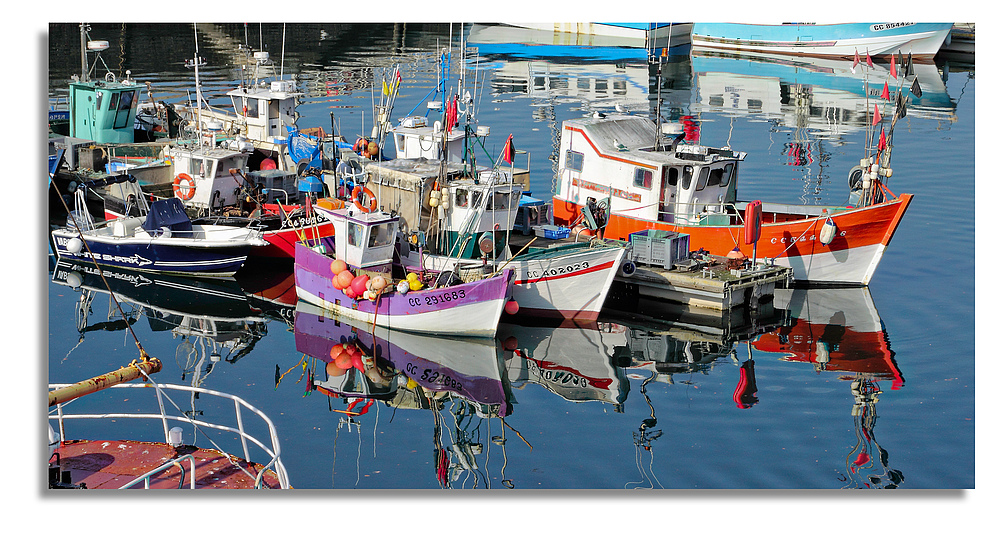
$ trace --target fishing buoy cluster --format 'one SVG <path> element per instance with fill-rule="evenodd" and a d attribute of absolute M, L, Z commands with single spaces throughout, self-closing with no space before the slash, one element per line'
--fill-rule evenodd
<path fill-rule="evenodd" d="M 346 343 L 338 343 L 332 346 L 330 353 L 331 361 L 327 363 L 326 370 L 328 377 L 334 377 L 343 375 L 352 367 L 357 369 L 363 372 L 370 367 L 374 365 L 374 360 L 371 356 L 366 356 L 360 348 L 353 342 Z"/>
<path fill-rule="evenodd" d="M 367 158 L 376 158 L 379 153 L 379 149 L 378 144 L 374 141 L 369 141 L 363 137 L 358 139 L 357 139 L 352 149 L 361 156 Z"/>
<path fill-rule="evenodd" d="M 439 187 L 437 182 L 435 181 L 429 196 L 428 204 L 432 207 L 437 207 L 439 206 L 443 209 L 447 210 L 450 206 L 449 192 L 447 187 Z"/>
<path fill-rule="evenodd" d="M 335 259 L 331 264 L 330 268 L 333 275 L 331 281 L 334 288 L 341 291 L 351 299 L 360 298 L 375 301 L 388 287 L 388 281 L 383 276 L 377 276 L 370 278 L 367 274 L 363 274 L 355 276 L 347 266 L 346 262 L 340 259 Z"/>

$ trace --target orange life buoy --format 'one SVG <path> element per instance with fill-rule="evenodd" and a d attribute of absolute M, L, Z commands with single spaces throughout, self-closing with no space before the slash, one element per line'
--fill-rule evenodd
<path fill-rule="evenodd" d="M 356 153 L 360 154 L 367 149 L 368 142 L 364 137 L 357 139 L 353 147 L 353 149 Z"/>
<path fill-rule="evenodd" d="M 352 202 L 362 210 L 363 212 L 368 213 L 376 210 L 377 206 L 377 200 L 373 192 L 365 186 L 360 185 L 356 185 L 352 193 Z M 362 205 L 359 196 L 363 192 L 368 198 L 368 205 Z"/>
<path fill-rule="evenodd" d="M 173 182 L 173 192 L 176 197 L 182 200 L 189 200 L 194 196 L 196 188 L 195 183 L 192 177 L 185 173 L 179 173 L 175 178 Z"/>

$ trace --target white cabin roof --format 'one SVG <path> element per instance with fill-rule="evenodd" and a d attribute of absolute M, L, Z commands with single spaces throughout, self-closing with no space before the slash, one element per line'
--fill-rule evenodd
<path fill-rule="evenodd" d="M 656 125 L 651 118 L 639 116 L 613 114 L 602 117 L 589 117 L 565 120 L 563 129 L 576 128 L 583 132 L 601 154 L 625 157 L 636 161 L 648 163 L 652 166 L 663 164 L 676 164 L 680 162 L 691 163 L 683 156 L 679 156 L 675 150 L 683 153 L 685 149 L 684 145 L 667 150 L 653 151 L 656 140 Z M 674 137 L 670 135 L 661 135 L 661 143 L 670 146 Z M 688 148 L 698 148 L 703 153 L 708 153 L 706 148 L 688 144 Z M 737 159 L 742 159 L 739 153 L 735 153 Z M 716 156 L 720 157 L 734 157 L 732 156 Z"/>

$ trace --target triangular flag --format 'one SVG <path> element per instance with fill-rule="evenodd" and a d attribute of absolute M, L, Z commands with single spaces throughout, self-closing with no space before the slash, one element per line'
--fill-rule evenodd
<path fill-rule="evenodd" d="M 880 96 L 883 99 L 888 100 L 890 97 L 888 86 L 888 82 L 886 81 L 883 88 L 882 92 Z"/>
<path fill-rule="evenodd" d="M 909 76 L 913 74 L 912 61 L 912 53 L 908 53 L 907 59 L 904 68 L 904 75 L 903 73 L 904 78 Z"/>
<path fill-rule="evenodd" d="M 866 49 L 866 62 L 869 68 L 874 68 L 874 66 L 870 56 Z"/>
<path fill-rule="evenodd" d="M 512 164 L 513 162 L 515 150 L 512 140 L 512 133 L 508 138 L 508 139 L 502 152 L 502 159 L 506 162 Z"/>
<path fill-rule="evenodd" d="M 390 90 L 384 79 L 382 82 L 382 91 L 383 95 L 388 95 L 390 92 Z"/>
<path fill-rule="evenodd" d="M 856 49 L 853 62 L 851 69 L 851 73 L 855 73 L 856 68 L 860 62 L 860 60 L 859 55 L 857 49 Z"/>
<path fill-rule="evenodd" d="M 902 118 L 906 116 L 906 102 L 898 98 L 897 113 L 897 118 Z M 902 94 L 897 94 L 900 96 Z"/>
<path fill-rule="evenodd" d="M 914 78 L 914 81 L 910 88 L 911 93 L 914 97 L 919 98 L 923 95 L 918 82 L 917 78 Z"/>
<path fill-rule="evenodd" d="M 891 54 L 890 65 L 890 74 L 893 78 L 897 78 L 896 62 L 896 58 L 894 54 L 892 56 Z"/>
<path fill-rule="evenodd" d="M 877 104 L 876 102 L 874 112 L 872 125 L 875 125 L 881 122 L 882 118 Z"/>
<path fill-rule="evenodd" d="M 883 150 L 887 147 L 887 143 L 885 135 L 883 127 L 880 131 L 880 136 L 879 140 L 878 147 L 879 150 Z"/>

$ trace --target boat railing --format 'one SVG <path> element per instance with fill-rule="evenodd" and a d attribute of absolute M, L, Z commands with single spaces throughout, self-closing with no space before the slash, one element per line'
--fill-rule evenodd
<path fill-rule="evenodd" d="M 710 221 L 705 224 L 714 225 L 743 225 L 743 216 L 734 203 L 723 203 L 719 202 L 707 203 L 697 201 L 686 203 L 672 203 L 675 209 L 674 211 L 666 211 L 661 208 L 658 212 L 658 220 L 673 223 L 696 225 L 705 223 L 705 219 L 714 216 L 725 216 L 726 223 L 714 223 Z M 732 216 L 736 216 L 736 223 L 731 222 Z"/>
<path fill-rule="evenodd" d="M 135 412 L 66 413 L 63 408 L 71 403 L 75 403 L 76 399 L 63 404 L 56 404 L 54 412 L 49 413 L 48 418 L 58 422 L 60 442 L 66 441 L 65 424 L 67 420 L 102 419 L 161 420 L 163 429 L 163 440 L 170 444 L 170 422 L 185 423 L 191 425 L 195 430 L 203 433 L 202 428 L 238 435 L 245 460 L 251 463 L 251 444 L 267 455 L 269 460 L 256 475 L 244 469 L 242 472 L 253 479 L 257 488 L 263 487 L 262 480 L 263 474 L 268 470 L 272 470 L 277 475 L 281 487 L 285 489 L 289 487 L 287 473 L 280 456 L 280 444 L 274 424 L 263 412 L 238 396 L 201 387 L 182 386 L 170 384 L 136 383 L 122 383 L 107 389 L 117 391 L 151 389 L 155 390 L 159 411 L 146 413 Z M 172 392 L 196 394 L 200 397 L 211 396 L 232 402 L 236 423 L 235 427 L 198 419 L 185 413 L 181 409 L 167 394 L 168 390 Z M 246 431 L 244 419 L 244 411 L 252 412 L 266 425 L 270 440 L 268 445 Z M 168 413 L 165 405 L 165 399 L 177 410 L 178 414 Z M 50 391 L 71 385 L 67 384 L 49 384 Z M 219 451 L 224 451 L 216 446 Z"/>

